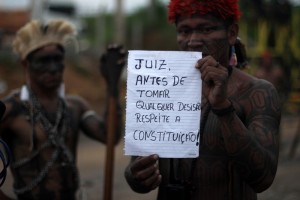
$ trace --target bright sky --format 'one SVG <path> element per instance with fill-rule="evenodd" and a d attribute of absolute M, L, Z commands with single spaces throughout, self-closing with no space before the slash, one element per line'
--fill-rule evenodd
<path fill-rule="evenodd" d="M 108 12 L 113 11 L 115 7 L 115 4 L 116 0 L 55 0 L 58 1 L 72 1 L 78 4 L 79 6 L 79 12 L 81 13 L 92 12 L 90 13 L 97 12 L 100 10 Z M 131 12 L 138 8 L 142 6 L 145 6 L 149 4 L 150 0 L 123 0 L 123 4 L 125 12 Z M 0 8 L 4 8 L 2 7 L 9 8 L 22 8 L 27 6 L 31 0 L 0 0 Z M 300 0 L 291 0 L 289 1 L 293 3 L 296 5 L 300 5 Z M 166 4 L 170 1 L 168 0 L 160 0 L 160 1 L 165 3 Z M 38 1 L 42 1 L 40 0 L 35 0 Z"/>
<path fill-rule="evenodd" d="M 115 4 L 116 0 L 68 0 L 68 1 L 72 1 L 78 4 L 79 6 L 79 12 L 81 13 L 92 12 L 96 12 L 100 10 L 108 12 L 113 11 L 115 7 Z M 0 0 L 0 8 L 23 8 L 28 6 L 31 0 Z M 123 0 L 124 11 L 127 12 L 131 12 L 138 8 L 142 6 L 145 6 L 149 4 L 150 0 Z M 167 0 L 159 0 L 166 3 L 169 1 Z M 67 0 L 59 0 L 61 1 L 65 1 Z"/>
<path fill-rule="evenodd" d="M 92 9 L 94 8 L 99 9 L 99 8 L 102 9 L 109 11 L 110 11 L 114 10 L 116 2 L 116 0 L 89 0 L 88 3 L 89 1 L 88 5 L 86 2 L 88 2 L 85 0 L 73 0 L 79 3 L 80 5 L 88 7 Z M 123 2 L 124 10 L 128 12 L 133 11 L 133 10 L 142 6 L 145 6 L 149 4 L 150 0 L 123 0 Z M 163 2 L 168 2 L 168 0 L 159 0 Z"/>

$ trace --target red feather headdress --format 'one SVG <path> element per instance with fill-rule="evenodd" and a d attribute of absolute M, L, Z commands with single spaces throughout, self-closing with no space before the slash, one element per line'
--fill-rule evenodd
<path fill-rule="evenodd" d="M 168 19 L 171 23 L 175 23 L 177 18 L 180 16 L 191 16 L 195 14 L 201 14 L 203 15 L 208 14 L 212 14 L 217 17 L 224 20 L 231 19 L 235 21 L 238 21 L 241 15 L 238 4 L 238 0 L 170 0 L 170 2 L 168 8 L 169 8 L 168 15 Z"/>

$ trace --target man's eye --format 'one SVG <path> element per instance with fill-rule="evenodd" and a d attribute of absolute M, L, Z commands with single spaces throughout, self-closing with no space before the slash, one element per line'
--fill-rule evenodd
<path fill-rule="evenodd" d="M 212 32 L 216 30 L 215 27 L 203 27 L 201 31 L 202 33 L 207 34 Z"/>
<path fill-rule="evenodd" d="M 63 61 L 63 57 L 61 56 L 54 56 L 53 59 L 55 62 L 59 62 L 58 63 Z"/>
<path fill-rule="evenodd" d="M 37 64 L 41 64 L 45 62 L 44 59 L 40 58 L 36 58 L 38 59 L 34 59 L 33 58 L 32 63 L 36 65 Z"/>
<path fill-rule="evenodd" d="M 178 32 L 178 34 L 189 34 L 193 31 L 190 29 L 179 29 Z"/>
<path fill-rule="evenodd" d="M 38 59 L 38 62 L 41 63 L 45 64 L 53 62 L 58 63 L 62 62 L 63 61 L 63 57 L 58 55 L 54 55 L 56 56 L 48 56 L 42 57 Z"/>

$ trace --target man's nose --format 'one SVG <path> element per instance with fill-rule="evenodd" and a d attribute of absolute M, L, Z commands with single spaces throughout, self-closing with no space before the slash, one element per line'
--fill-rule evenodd
<path fill-rule="evenodd" d="M 54 73 L 61 72 L 63 69 L 63 65 L 52 61 L 53 62 L 49 62 L 48 65 L 47 71 L 50 73 Z"/>
<path fill-rule="evenodd" d="M 200 33 L 196 31 L 193 31 L 191 35 L 188 43 L 188 47 L 193 49 L 197 48 L 201 48 L 203 45 L 203 34 Z"/>

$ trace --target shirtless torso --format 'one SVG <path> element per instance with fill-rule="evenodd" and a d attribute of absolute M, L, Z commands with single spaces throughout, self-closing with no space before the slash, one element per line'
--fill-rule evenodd
<path fill-rule="evenodd" d="M 76 165 L 76 149 L 78 141 L 79 131 L 82 130 L 88 135 L 102 142 L 106 141 L 103 135 L 105 125 L 94 115 L 83 116 L 88 113 L 84 100 L 78 97 L 68 97 L 59 100 L 58 104 L 50 101 L 46 102 L 46 106 L 40 106 L 38 101 L 33 103 L 33 110 L 31 101 L 25 99 L 21 100 L 19 95 L 24 96 L 24 86 L 20 92 L 16 92 L 4 100 L 7 108 L 7 111 L 1 126 L 2 136 L 12 148 L 13 160 L 11 170 L 14 177 L 14 190 L 20 199 L 51 199 L 74 199 L 78 181 L 78 175 Z M 51 107 L 58 112 L 51 112 Z"/>

